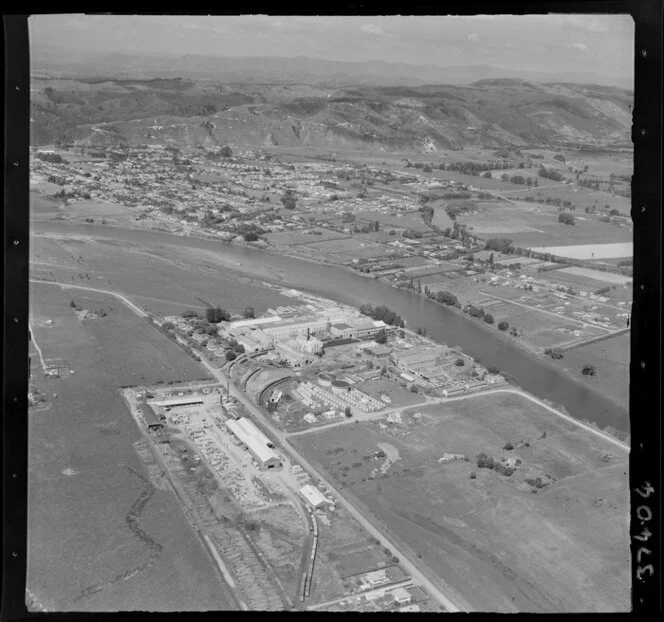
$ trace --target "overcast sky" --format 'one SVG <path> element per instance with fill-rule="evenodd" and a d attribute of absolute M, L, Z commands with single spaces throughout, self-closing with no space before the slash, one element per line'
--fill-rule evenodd
<path fill-rule="evenodd" d="M 89 16 L 72 14 L 34 16 L 30 18 L 31 45 L 37 48 L 41 45 L 90 52 L 197 54 L 224 56 L 303 56 L 346 61 L 376 60 L 445 66 L 486 64 L 506 69 L 553 72 L 586 71 L 609 76 L 631 77 L 633 73 L 633 52 L 634 30 L 633 20 L 627 15 L 553 15 L 448 17 L 444 16 L 354 16 L 350 17 L 238 16 Z"/>

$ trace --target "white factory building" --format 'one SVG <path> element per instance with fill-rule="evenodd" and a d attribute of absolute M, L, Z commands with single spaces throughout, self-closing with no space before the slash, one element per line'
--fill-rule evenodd
<path fill-rule="evenodd" d="M 244 418 L 237 419 L 239 420 L 229 419 L 225 422 L 226 426 L 250 452 L 259 465 L 261 469 L 269 469 L 281 467 L 281 462 L 276 452 L 272 449 L 273 445 L 252 422 Z"/>
<path fill-rule="evenodd" d="M 319 489 L 310 484 L 307 484 L 302 487 L 299 492 L 304 499 L 315 509 L 331 504 L 331 501 L 321 493 Z"/>

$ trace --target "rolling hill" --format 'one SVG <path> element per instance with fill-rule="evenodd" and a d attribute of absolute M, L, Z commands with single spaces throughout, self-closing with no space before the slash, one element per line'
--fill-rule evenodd
<path fill-rule="evenodd" d="M 537 83 L 511 78 L 483 79 L 467 85 L 376 86 L 368 85 L 341 87 L 276 83 L 234 83 L 173 78 L 131 79 L 88 78 L 52 79 L 34 77 L 32 85 L 32 144 L 72 144 L 105 145 L 165 143 L 184 145 L 232 145 L 250 147 L 273 146 L 390 151 L 433 152 L 470 144 L 492 147 L 574 141 L 594 144 L 629 143 L 633 93 L 616 87 L 562 83 Z"/>

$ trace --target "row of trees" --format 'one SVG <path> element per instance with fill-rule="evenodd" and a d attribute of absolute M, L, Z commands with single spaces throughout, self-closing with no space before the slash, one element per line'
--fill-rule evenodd
<path fill-rule="evenodd" d="M 397 314 L 384 305 L 379 305 L 374 307 L 370 304 L 365 304 L 360 306 L 359 312 L 378 321 L 382 321 L 389 325 L 397 326 L 403 328 L 405 324 L 402 318 Z"/>

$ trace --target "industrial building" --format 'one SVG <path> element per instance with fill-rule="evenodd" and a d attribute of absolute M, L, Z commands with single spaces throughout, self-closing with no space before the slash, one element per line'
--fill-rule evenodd
<path fill-rule="evenodd" d="M 314 354 L 303 352 L 297 349 L 294 342 L 290 341 L 283 341 L 276 344 L 275 349 L 281 358 L 293 367 L 301 367 L 305 365 L 310 364 L 314 361 Z"/>
<path fill-rule="evenodd" d="M 161 419 L 154 411 L 150 405 L 145 403 L 141 403 L 143 404 L 139 404 L 139 408 L 143 416 L 144 421 L 150 430 L 158 430 L 163 427 L 163 423 Z"/>
<path fill-rule="evenodd" d="M 375 336 L 381 329 L 387 328 L 387 325 L 381 320 L 375 320 L 368 319 L 364 320 L 357 320 L 353 322 L 354 333 L 357 338 L 366 338 Z"/>
<path fill-rule="evenodd" d="M 320 490 L 312 485 L 308 484 L 301 488 L 299 492 L 306 501 L 315 509 L 331 504 L 331 501 L 320 492 Z"/>
<path fill-rule="evenodd" d="M 379 344 L 364 346 L 364 351 L 373 356 L 379 359 L 388 359 L 391 353 L 391 349 L 387 346 Z"/>
<path fill-rule="evenodd" d="M 240 423 L 244 418 L 237 419 L 239 420 L 230 419 L 225 422 L 226 426 L 250 452 L 259 465 L 261 469 L 269 469 L 281 467 L 281 462 L 274 450 L 268 447 L 263 440 L 258 437 L 254 436 L 254 431 L 259 432 L 255 426 L 252 428 Z"/>
<path fill-rule="evenodd" d="M 267 447 L 273 449 L 274 445 L 272 441 L 259 430 L 253 422 L 245 417 L 237 419 L 237 424 L 248 434 L 260 442 L 261 442 Z"/>
<path fill-rule="evenodd" d="M 355 331 L 353 327 L 348 324 L 344 322 L 340 322 L 331 324 L 330 329 L 331 334 L 336 337 L 342 339 L 349 339 L 354 337 Z"/>
<path fill-rule="evenodd" d="M 176 407 L 181 407 L 199 405 L 203 405 L 204 401 L 202 397 L 191 395 L 180 397 L 167 399 L 159 401 L 155 401 L 154 404 L 163 408 L 168 409 Z"/>

